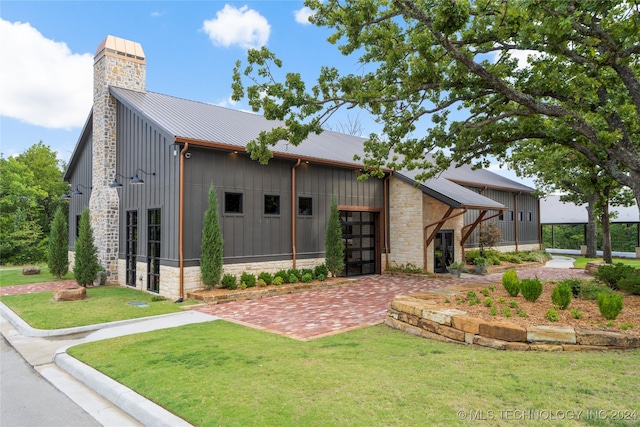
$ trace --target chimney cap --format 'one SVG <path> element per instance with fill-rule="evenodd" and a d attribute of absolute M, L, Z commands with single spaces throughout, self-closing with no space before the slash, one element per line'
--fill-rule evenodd
<path fill-rule="evenodd" d="M 140 43 L 127 40 L 110 35 L 108 35 L 100 44 L 97 49 L 94 59 L 95 63 L 105 55 L 125 58 L 132 61 L 144 64 L 146 62 L 143 50 Z"/>

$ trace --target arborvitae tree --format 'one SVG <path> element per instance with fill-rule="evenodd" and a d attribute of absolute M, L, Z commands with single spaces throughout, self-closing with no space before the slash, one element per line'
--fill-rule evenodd
<path fill-rule="evenodd" d="M 219 219 L 218 203 L 214 184 L 212 183 L 209 190 L 209 207 L 205 213 L 202 236 L 201 255 L 200 266 L 202 282 L 209 288 L 219 284 L 221 280 L 223 267 L 223 254 L 224 242 L 222 236 Z"/>
<path fill-rule="evenodd" d="M 66 218 L 62 206 L 59 206 L 55 212 L 51 227 L 48 245 L 48 266 L 51 273 L 59 279 L 63 276 L 67 274 L 69 265 L 68 254 L 68 231 Z"/>
<path fill-rule="evenodd" d="M 97 256 L 97 249 L 94 243 L 93 234 L 90 223 L 90 212 L 88 208 L 85 208 L 81 215 L 79 229 L 79 233 L 75 243 L 75 256 L 74 275 L 78 284 L 85 287 L 94 281 L 100 268 Z"/>
<path fill-rule="evenodd" d="M 337 202 L 335 196 L 332 199 L 331 211 L 328 222 L 326 234 L 325 246 L 326 266 L 334 278 L 344 270 L 344 255 L 345 247 L 342 238 L 342 228 L 339 219 L 339 214 Z"/>

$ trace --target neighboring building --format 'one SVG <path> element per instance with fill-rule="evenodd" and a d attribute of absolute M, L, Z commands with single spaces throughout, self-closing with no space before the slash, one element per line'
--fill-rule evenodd
<path fill-rule="evenodd" d="M 329 131 L 311 136 L 298 147 L 282 142 L 274 148 L 274 158 L 265 166 L 249 158 L 244 146 L 262 131 L 280 125 L 261 116 L 146 91 L 145 83 L 146 61 L 140 44 L 109 36 L 99 45 L 94 62 L 94 104 L 64 176 L 74 193 L 70 202 L 70 254 L 72 260 L 78 219 L 83 207 L 90 207 L 99 260 L 108 273 L 109 281 L 172 297 L 184 296 L 189 290 L 201 288 L 199 265 L 202 226 L 210 184 L 215 185 L 221 210 L 225 272 L 233 274 L 311 267 L 324 261 L 324 234 L 333 196 L 338 202 L 346 245 L 346 276 L 379 273 L 391 264 L 412 264 L 442 273 L 450 262 L 462 259 L 464 247 L 477 247 L 477 237 L 484 220 L 498 222 L 504 235 L 503 251 L 540 248 L 538 203 L 530 188 L 482 169 L 474 171 L 465 166 L 447 171 L 439 177 L 417 185 L 413 171 L 387 171 L 383 179 L 358 180 L 362 165 L 353 160 L 355 154 L 362 155 L 364 139 Z"/>

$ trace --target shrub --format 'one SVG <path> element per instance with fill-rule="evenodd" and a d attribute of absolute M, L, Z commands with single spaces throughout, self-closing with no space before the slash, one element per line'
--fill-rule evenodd
<path fill-rule="evenodd" d="M 274 285 L 275 283 L 275 279 L 279 277 L 281 278 L 281 282 L 280 284 L 284 283 L 288 283 L 289 277 L 286 270 L 280 270 L 276 272 L 274 276 Z"/>
<path fill-rule="evenodd" d="M 515 301 L 510 301 L 509 303 L 509 307 L 515 309 L 519 308 L 518 307 L 518 303 Z"/>
<path fill-rule="evenodd" d="M 503 307 L 502 309 L 502 313 L 505 317 L 509 318 L 512 317 L 512 313 L 510 309 L 506 307 Z"/>
<path fill-rule="evenodd" d="M 580 287 L 579 296 L 581 299 L 588 300 L 596 300 L 599 293 L 615 293 L 612 289 L 607 286 L 598 284 L 592 281 L 583 282 Z"/>
<path fill-rule="evenodd" d="M 516 264 L 521 264 L 522 262 L 521 258 L 516 254 L 507 253 L 503 253 L 499 255 L 499 259 L 502 261 L 508 262 Z"/>
<path fill-rule="evenodd" d="M 600 293 L 598 297 L 597 301 L 600 312 L 604 318 L 610 320 L 614 320 L 619 314 L 623 307 L 623 296 L 616 294 L 612 294 Z"/>
<path fill-rule="evenodd" d="M 575 319 L 581 319 L 583 318 L 583 314 L 578 310 L 574 308 L 574 309 L 571 310 L 571 317 Z"/>
<path fill-rule="evenodd" d="M 255 287 L 256 283 L 256 278 L 254 274 L 248 273 L 243 272 L 241 275 L 241 284 L 244 284 L 246 288 L 248 288 Z"/>
<path fill-rule="evenodd" d="M 552 322 L 554 322 L 558 321 L 558 313 L 556 309 L 552 308 L 545 313 L 544 318 Z"/>
<path fill-rule="evenodd" d="M 314 273 L 313 269 L 305 268 L 300 270 L 301 276 L 301 278 L 305 276 L 303 275 L 310 274 L 314 279 Z"/>
<path fill-rule="evenodd" d="M 318 274 L 317 276 L 316 274 L 316 279 L 319 281 L 324 282 L 322 281 L 326 280 L 326 276 L 322 274 Z"/>
<path fill-rule="evenodd" d="M 267 286 L 267 284 L 263 279 L 259 278 L 257 282 L 257 284 L 260 288 L 261 287 Z"/>
<path fill-rule="evenodd" d="M 561 282 L 553 288 L 551 295 L 551 299 L 553 303 L 557 307 L 562 310 L 566 309 L 569 305 L 572 297 L 572 293 L 570 285 Z"/>
<path fill-rule="evenodd" d="M 523 261 L 544 263 L 552 258 L 551 254 L 550 254 L 545 251 L 539 250 L 535 250 L 532 251 L 519 252 L 519 256 Z"/>
<path fill-rule="evenodd" d="M 75 243 L 75 255 L 74 276 L 78 285 L 85 287 L 93 283 L 100 268 L 97 256 L 97 249 L 94 242 L 93 232 L 90 223 L 90 211 L 86 207 L 81 213 L 78 236 Z"/>
<path fill-rule="evenodd" d="M 292 273 L 292 274 L 289 275 L 288 283 L 289 283 L 293 284 L 298 283 L 299 279 L 298 279 L 297 275 L 296 275 Z"/>
<path fill-rule="evenodd" d="M 606 284 L 613 289 L 617 289 L 620 281 L 624 278 L 629 276 L 638 274 L 632 266 L 629 266 L 622 263 L 617 263 L 615 264 L 609 264 L 600 266 L 594 275 L 597 279 Z"/>
<path fill-rule="evenodd" d="M 618 282 L 618 286 L 620 290 L 636 295 L 640 295 L 640 271 L 636 270 L 636 272 L 623 278 Z"/>
<path fill-rule="evenodd" d="M 68 254 L 68 233 L 66 217 L 62 207 L 59 206 L 56 211 L 51 226 L 48 244 L 48 256 L 47 260 L 50 273 L 54 275 L 58 279 L 67 274 L 69 265 Z"/>
<path fill-rule="evenodd" d="M 275 276 L 277 277 L 274 277 L 273 283 L 275 286 L 279 286 L 283 284 L 284 282 L 283 277 L 279 276 Z"/>
<path fill-rule="evenodd" d="M 325 264 L 320 264 L 314 268 L 314 277 L 320 281 L 319 276 L 324 276 L 325 280 L 329 273 L 329 272 Z"/>
<path fill-rule="evenodd" d="M 263 281 L 265 285 L 271 285 L 273 282 L 273 275 L 267 272 L 261 272 L 258 277 L 258 279 Z"/>
<path fill-rule="evenodd" d="M 489 297 L 488 297 L 484 299 L 483 303 L 485 307 L 492 307 L 493 305 L 493 299 Z"/>
<path fill-rule="evenodd" d="M 228 289 L 233 290 L 237 289 L 237 280 L 235 275 L 229 274 L 224 274 L 222 278 L 222 287 Z"/>
<path fill-rule="evenodd" d="M 208 199 L 209 205 L 204 214 L 201 245 L 201 256 L 200 263 L 201 279 L 203 283 L 208 289 L 220 283 L 223 269 L 223 251 L 224 245 L 219 218 L 219 210 L 215 187 L 212 182 L 209 189 Z"/>
<path fill-rule="evenodd" d="M 511 297 L 516 297 L 520 290 L 519 282 L 516 271 L 512 269 L 508 269 L 503 275 L 502 278 L 502 282 L 503 286 L 507 292 Z"/>
<path fill-rule="evenodd" d="M 520 290 L 523 296 L 527 301 L 531 302 L 535 302 L 541 295 L 543 290 L 543 286 L 540 280 L 537 277 L 532 279 L 527 278 L 523 279 L 520 283 Z"/>
<path fill-rule="evenodd" d="M 310 283 L 313 281 L 313 277 L 312 273 L 307 273 L 303 275 L 301 281 L 304 283 Z"/>
<path fill-rule="evenodd" d="M 302 274 L 300 270 L 293 268 L 287 270 L 287 274 L 290 278 L 292 275 L 296 277 L 297 281 L 295 282 L 289 282 L 292 283 L 297 283 L 302 278 Z"/>
<path fill-rule="evenodd" d="M 334 278 L 343 271 L 345 267 L 344 260 L 345 245 L 342 239 L 342 228 L 339 217 L 338 204 L 335 195 L 332 199 L 331 209 L 327 224 L 325 243 L 325 258 L 327 267 Z"/>
<path fill-rule="evenodd" d="M 492 316 L 496 316 L 497 314 L 497 308 L 495 307 L 491 307 L 490 309 L 490 313 Z"/>
<path fill-rule="evenodd" d="M 516 313 L 517 313 L 519 317 L 521 317 L 526 318 L 527 316 L 527 315 L 523 310 L 519 309 L 517 309 Z"/>

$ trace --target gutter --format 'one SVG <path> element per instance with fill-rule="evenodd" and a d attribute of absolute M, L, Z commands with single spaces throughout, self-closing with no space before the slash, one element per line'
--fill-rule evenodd
<path fill-rule="evenodd" d="M 183 248 L 184 232 L 184 159 L 184 155 L 187 151 L 189 146 L 189 142 L 185 142 L 180 154 L 180 165 L 179 188 L 179 227 L 178 231 L 179 247 L 179 291 L 180 299 L 184 299 L 184 252 Z"/>
<path fill-rule="evenodd" d="M 296 250 L 296 225 L 297 227 L 296 218 L 296 169 L 301 163 L 301 159 L 297 159 L 296 163 L 293 167 L 291 171 L 291 180 L 292 182 L 291 187 L 292 191 L 291 200 L 291 221 L 292 257 L 292 268 L 296 268 L 297 253 Z"/>
<path fill-rule="evenodd" d="M 394 173 L 391 170 L 383 182 L 383 202 L 384 208 L 383 221 L 384 233 L 385 259 L 385 270 L 389 271 L 389 245 L 388 226 L 389 204 L 388 196 L 389 190 L 389 184 L 391 176 Z"/>

